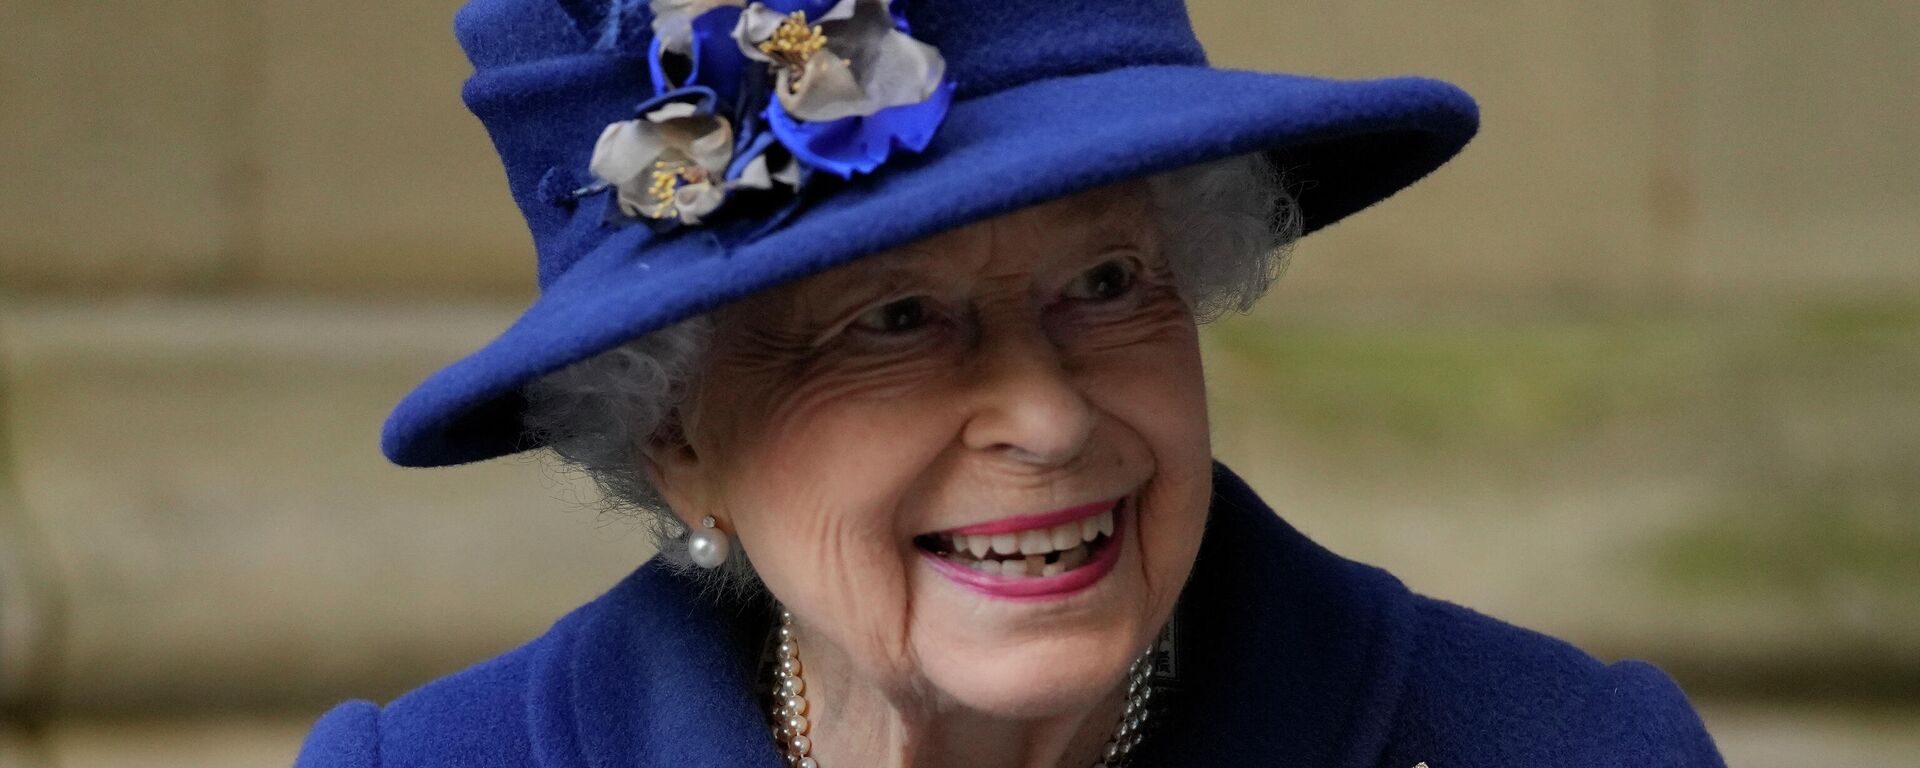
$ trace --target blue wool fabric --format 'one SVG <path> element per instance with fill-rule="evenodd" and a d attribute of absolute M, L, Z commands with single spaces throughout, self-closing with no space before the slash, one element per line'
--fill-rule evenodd
<path fill-rule="evenodd" d="M 587 170 L 596 139 L 607 124 L 633 118 L 635 106 L 654 96 L 647 3 L 638 0 L 474 0 L 460 12 L 455 29 L 476 70 L 463 95 L 494 141 L 537 252 L 540 296 L 518 321 L 484 348 L 432 376 L 404 399 L 388 419 L 381 442 L 388 457 L 403 466 L 436 466 L 474 461 L 538 447 L 521 429 L 522 388 L 539 376 L 747 295 L 955 227 L 1088 189 L 1229 156 L 1265 152 L 1290 183 L 1309 232 L 1326 226 L 1397 192 L 1438 167 L 1463 147 L 1477 129 L 1477 105 L 1454 85 L 1418 78 L 1348 81 L 1209 68 L 1180 0 L 910 0 L 905 9 L 914 37 L 940 49 L 954 101 L 923 152 L 895 152 L 876 172 L 844 180 L 817 173 L 779 217 L 741 211 L 695 226 L 667 228 L 609 223 L 605 197 L 569 195 L 594 183 Z"/>
<path fill-rule="evenodd" d="M 1214 501 L 1202 547 L 1178 610 L 1178 690 L 1155 701 L 1162 707 L 1134 763 L 1141 768 L 1245 768 L 1249 766 L 1311 766 L 1315 768 L 1554 768 L 1723 768 L 1715 747 L 1681 691 L 1660 670 L 1641 662 L 1602 663 L 1563 642 L 1413 593 L 1384 571 L 1341 558 L 1319 547 L 1282 521 L 1229 471 L 1216 468 Z M 768 628 L 763 608 L 722 602 L 658 564 L 650 564 L 518 650 L 427 685 L 381 708 L 364 701 L 341 704 L 318 721 L 297 764 L 298 768 L 614 768 L 781 768 L 780 758 L 756 700 L 753 663 Z"/>

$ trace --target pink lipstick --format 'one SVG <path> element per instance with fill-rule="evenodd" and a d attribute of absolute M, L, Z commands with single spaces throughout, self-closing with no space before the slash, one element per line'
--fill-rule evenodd
<path fill-rule="evenodd" d="M 1116 499 L 1087 504 L 1051 512 L 1005 518 L 955 529 L 945 532 L 949 534 L 970 535 L 983 534 L 988 535 L 1042 528 L 1050 528 L 1066 522 L 1079 520 L 1116 507 L 1120 500 Z"/>
<path fill-rule="evenodd" d="M 1021 600 L 1053 599 L 1077 593 L 1098 582 L 1117 565 L 1125 533 L 1124 514 L 1128 506 L 1126 498 L 1036 515 L 1015 517 L 917 537 L 915 543 L 924 559 L 936 572 L 967 589 L 993 598 Z"/>

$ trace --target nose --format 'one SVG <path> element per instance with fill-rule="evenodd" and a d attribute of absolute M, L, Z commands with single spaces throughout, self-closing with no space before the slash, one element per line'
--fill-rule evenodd
<path fill-rule="evenodd" d="M 1095 413 L 1084 392 L 1076 385 L 1056 345 L 1036 327 L 1013 333 L 1004 332 L 982 338 L 975 350 L 974 379 L 969 391 L 972 406 L 962 434 L 963 444 L 971 450 L 990 452 L 1014 462 L 1040 468 L 1059 467 L 1079 457 L 1085 449 L 1094 425 Z"/>

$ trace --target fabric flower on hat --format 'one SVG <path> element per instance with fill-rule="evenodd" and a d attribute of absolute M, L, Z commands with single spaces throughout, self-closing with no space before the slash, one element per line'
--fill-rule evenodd
<path fill-rule="evenodd" d="M 678 88 L 696 85 L 710 89 L 716 94 L 722 113 L 750 108 L 740 100 L 752 94 L 746 93 L 747 68 L 754 64 L 741 53 L 731 37 L 743 8 L 739 0 L 652 0 L 654 38 L 647 55 L 656 94 L 663 94 Z"/>
<path fill-rule="evenodd" d="M 728 118 L 715 112 L 716 98 L 710 89 L 694 86 L 666 93 L 640 106 L 638 119 L 612 123 L 602 131 L 589 164 L 590 173 L 615 190 L 619 211 L 629 218 L 697 224 L 721 206 L 732 192 L 745 189 L 767 190 L 779 185 L 799 187 L 801 171 L 789 153 L 780 152 L 769 137 L 737 146 L 734 127 Z"/>
<path fill-rule="evenodd" d="M 690 52 L 694 40 L 693 21 L 717 8 L 728 7 L 738 8 L 744 5 L 743 0 L 652 0 L 650 6 L 653 16 L 651 27 L 658 45 L 666 51 L 684 54 Z"/>
<path fill-rule="evenodd" d="M 902 0 L 651 0 L 644 6 L 651 40 L 613 43 L 629 51 L 644 46 L 655 97 L 636 109 L 636 118 L 605 126 L 588 168 L 603 183 L 576 192 L 569 198 L 614 189 L 617 219 L 650 221 L 661 227 L 707 222 L 740 190 L 782 190 L 787 193 L 773 209 L 761 208 L 770 227 L 799 207 L 798 191 L 814 171 L 846 178 L 876 170 L 896 150 L 923 151 L 945 115 L 952 92 L 939 51 L 908 36 Z"/>
<path fill-rule="evenodd" d="M 896 146 L 916 152 L 923 150 L 945 115 L 952 89 L 945 81 L 945 61 L 937 49 L 910 37 L 900 4 L 881 0 L 772 0 L 746 5 L 734 34 L 744 55 L 776 69 L 774 96 L 765 113 L 771 129 L 803 164 L 844 177 L 870 172 L 884 163 Z"/>
<path fill-rule="evenodd" d="M 607 125 L 596 145 L 589 166 L 591 173 L 615 189 L 621 212 L 633 218 L 673 219 L 692 224 L 719 207 L 726 197 L 725 174 L 733 158 L 734 134 L 730 121 L 712 111 L 714 96 L 706 89 L 690 88 L 660 96 L 641 107 L 639 118 Z"/>

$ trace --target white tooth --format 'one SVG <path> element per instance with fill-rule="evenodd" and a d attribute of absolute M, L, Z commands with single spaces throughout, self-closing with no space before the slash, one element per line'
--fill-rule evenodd
<path fill-rule="evenodd" d="M 992 537 L 984 535 L 967 535 L 962 537 L 965 541 L 964 548 L 976 558 L 984 558 L 992 549 Z"/>
<path fill-rule="evenodd" d="M 1085 563 L 1089 556 L 1087 547 L 1083 545 L 1074 547 L 1061 554 L 1059 562 L 1066 569 L 1075 568 Z"/>
<path fill-rule="evenodd" d="M 1019 554 L 1019 535 L 1012 533 L 993 534 L 990 538 L 992 552 L 1009 555 Z"/>
<path fill-rule="evenodd" d="M 1112 536 L 1114 529 L 1114 519 L 1113 512 L 1110 510 L 1101 513 L 1097 516 L 1097 520 L 1100 532 L 1106 535 Z"/>
<path fill-rule="evenodd" d="M 988 560 L 978 560 L 971 563 L 971 567 L 975 570 L 985 573 L 1000 573 L 1000 567 L 998 561 Z"/>
<path fill-rule="evenodd" d="M 1061 563 L 1055 563 L 1047 564 L 1043 566 L 1041 574 L 1044 578 L 1058 575 L 1064 571 L 1066 566 Z"/>
<path fill-rule="evenodd" d="M 1099 534 L 1100 528 L 1096 517 L 1088 517 L 1082 519 L 1079 523 L 1079 536 L 1081 541 L 1086 542 L 1092 542 Z"/>
<path fill-rule="evenodd" d="M 1080 543 L 1079 527 L 1077 523 L 1068 523 L 1056 527 L 1051 530 L 1051 546 L 1053 551 L 1060 551 L 1068 549 Z"/>
<path fill-rule="evenodd" d="M 1015 558 L 1000 562 L 1002 575 L 1008 577 L 1017 577 L 1026 575 L 1026 560 L 1023 558 Z"/>
<path fill-rule="evenodd" d="M 1052 551 L 1052 538 L 1046 530 L 1028 530 L 1019 533 L 1019 549 L 1022 554 L 1044 554 Z"/>

